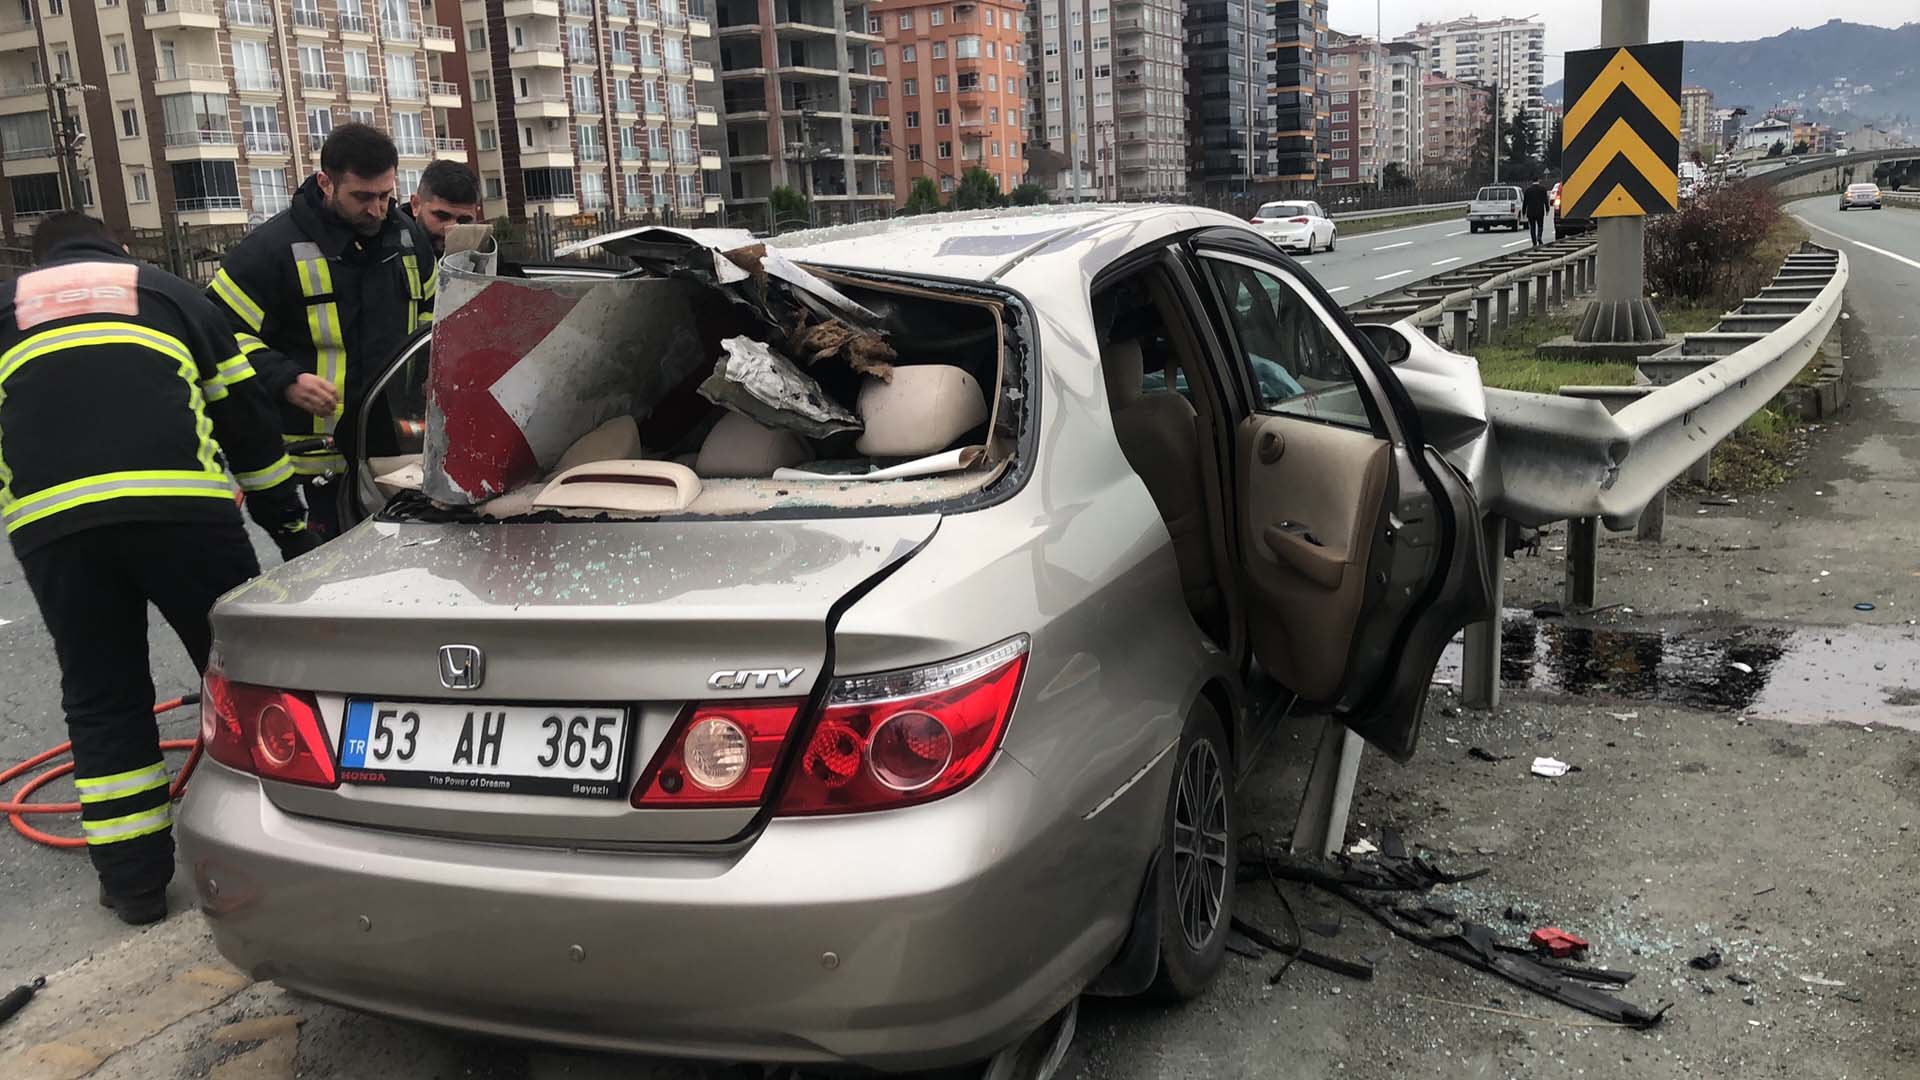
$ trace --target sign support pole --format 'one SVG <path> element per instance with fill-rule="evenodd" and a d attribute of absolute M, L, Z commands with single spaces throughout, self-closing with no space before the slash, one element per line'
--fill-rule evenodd
<path fill-rule="evenodd" d="M 1574 333 L 1576 342 L 1627 342 L 1660 340 L 1665 333 L 1653 305 L 1645 297 L 1644 274 L 1644 218 L 1640 216 L 1602 217 L 1597 222 L 1598 260 L 1597 291 Z M 1644 44 L 1648 41 L 1650 0 L 1602 0 L 1601 47 L 1613 47 Z"/>

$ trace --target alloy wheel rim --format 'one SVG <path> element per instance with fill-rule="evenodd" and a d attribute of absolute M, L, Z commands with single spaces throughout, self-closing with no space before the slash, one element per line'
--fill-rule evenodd
<path fill-rule="evenodd" d="M 1182 763 L 1174 810 L 1174 866 L 1176 903 L 1186 944 L 1195 951 L 1204 949 L 1218 931 L 1223 912 L 1230 872 L 1226 779 L 1220 760 L 1209 741 L 1195 741 Z"/>

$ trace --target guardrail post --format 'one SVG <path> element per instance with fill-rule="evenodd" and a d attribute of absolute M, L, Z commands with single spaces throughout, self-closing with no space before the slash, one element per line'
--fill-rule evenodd
<path fill-rule="evenodd" d="M 1710 482 L 1710 472 L 1712 451 L 1710 447 L 1700 458 L 1689 467 L 1685 475 L 1688 480 L 1696 485 L 1704 487 Z"/>
<path fill-rule="evenodd" d="M 1571 290 L 1573 295 L 1577 296 L 1585 292 L 1585 267 L 1584 260 L 1576 259 L 1570 266 L 1572 281 Z"/>
<path fill-rule="evenodd" d="M 1440 339 L 1441 325 L 1437 320 L 1421 327 L 1422 332 L 1431 340 L 1438 344 Z"/>
<path fill-rule="evenodd" d="M 1577 518 L 1569 521 L 1564 599 L 1564 609 L 1569 612 L 1590 609 L 1595 606 L 1599 531 L 1598 520 L 1594 518 Z"/>
<path fill-rule="evenodd" d="M 1483 344 L 1492 342 L 1493 328 L 1490 315 L 1492 296 L 1481 294 L 1475 297 L 1475 312 L 1474 317 L 1479 329 L 1480 339 Z"/>
<path fill-rule="evenodd" d="M 1291 850 L 1295 853 L 1311 852 L 1324 858 L 1343 847 L 1353 791 L 1364 746 L 1364 740 L 1329 715 L 1325 720 L 1320 744 L 1312 766 L 1291 841 Z"/>
<path fill-rule="evenodd" d="M 1637 539 L 1641 541 L 1658 542 L 1663 540 L 1665 520 L 1668 497 L 1668 489 L 1663 487 L 1648 504 L 1642 513 L 1637 526 Z"/>
<path fill-rule="evenodd" d="M 1522 320 L 1528 319 L 1530 315 L 1531 295 L 1531 290 L 1528 282 L 1522 278 L 1517 284 L 1517 317 Z"/>
<path fill-rule="evenodd" d="M 1567 295 L 1564 289 L 1565 268 L 1556 266 L 1550 273 L 1551 289 L 1551 301 L 1554 308 L 1563 305 L 1563 297 Z"/>
<path fill-rule="evenodd" d="M 1462 704 L 1469 708 L 1490 710 L 1498 707 L 1500 686 L 1500 657 L 1502 618 L 1504 603 L 1504 565 L 1507 524 L 1504 518 L 1492 515 L 1482 523 L 1484 549 L 1492 592 L 1492 619 L 1469 626 L 1465 632 L 1461 686 Z"/>
<path fill-rule="evenodd" d="M 1464 306 L 1452 312 L 1452 349 L 1457 352 L 1463 352 L 1470 346 L 1470 335 L 1469 310 Z"/>
<path fill-rule="evenodd" d="M 1539 314 L 1544 317 L 1549 312 L 1548 301 L 1549 275 L 1542 274 L 1534 279 L 1537 292 L 1536 297 L 1536 306 Z"/>
<path fill-rule="evenodd" d="M 1503 336 L 1511 320 L 1510 315 L 1510 289 L 1503 287 L 1495 294 L 1496 314 L 1496 324 Z"/>

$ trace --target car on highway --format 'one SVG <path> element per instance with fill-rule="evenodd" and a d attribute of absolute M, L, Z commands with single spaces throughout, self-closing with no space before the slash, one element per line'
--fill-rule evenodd
<path fill-rule="evenodd" d="M 1841 195 L 1839 209 L 1843 211 L 1861 207 L 1872 209 L 1881 209 L 1883 205 L 1881 191 L 1877 184 L 1870 182 L 1862 182 L 1848 185 Z"/>
<path fill-rule="evenodd" d="M 355 417 L 343 498 L 358 524 L 317 552 L 272 569 L 219 602 L 201 712 L 206 753 L 180 810 L 178 839 L 218 949 L 244 973 L 356 1010 L 496 1037 L 685 1058 L 901 1071 L 971 1065 L 1061 1028 L 1081 993 L 1193 998 L 1223 966 L 1242 838 L 1239 784 L 1282 716 L 1321 713 L 1401 761 L 1413 754 L 1432 670 L 1456 630 L 1493 614 L 1477 489 L 1492 486 L 1478 368 L 1404 325 L 1356 327 L 1315 280 L 1246 221 L 1192 206 L 1056 208 L 895 219 L 707 250 L 709 230 L 637 230 L 592 241 L 625 267 L 521 268 L 469 251 L 442 262 L 437 325 L 376 374 Z M 779 352 L 872 333 L 892 343 L 885 368 L 819 355 L 803 373 Z M 570 379 L 574 364 L 623 364 L 649 402 L 583 414 L 629 383 Z M 767 312 L 830 332 L 753 340 L 733 332 Z M 484 424 L 529 435 L 526 446 L 462 434 Z M 534 477 L 522 487 L 477 489 L 501 470 Z"/>
<path fill-rule="evenodd" d="M 1526 228 L 1523 206 L 1523 191 L 1518 185 L 1490 185 L 1481 188 L 1470 202 L 1467 217 L 1471 232 L 1479 232 L 1501 226 L 1516 231 Z"/>
<path fill-rule="evenodd" d="M 1550 204 L 1552 208 L 1555 238 L 1585 234 L 1594 231 L 1597 222 L 1591 218 L 1576 218 L 1563 215 L 1561 198 L 1562 182 L 1556 182 L 1550 192 Z"/>
<path fill-rule="evenodd" d="M 1310 201 L 1280 201 L 1263 204 L 1250 220 L 1255 229 L 1285 250 L 1311 254 L 1319 250 L 1331 251 L 1335 249 L 1337 226 L 1318 203 Z"/>

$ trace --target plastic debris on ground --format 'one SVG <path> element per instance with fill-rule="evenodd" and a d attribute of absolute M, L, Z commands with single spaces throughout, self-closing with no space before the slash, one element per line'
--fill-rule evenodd
<path fill-rule="evenodd" d="M 1537 757 L 1532 761 L 1531 770 L 1532 775 L 1548 778 L 1556 778 L 1566 776 L 1573 769 L 1569 764 L 1552 757 Z"/>

